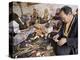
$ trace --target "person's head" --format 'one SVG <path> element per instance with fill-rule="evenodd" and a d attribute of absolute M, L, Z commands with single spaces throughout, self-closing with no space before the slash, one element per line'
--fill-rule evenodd
<path fill-rule="evenodd" d="M 38 16 L 37 10 L 34 8 L 33 7 L 33 12 L 32 16 L 35 18 L 39 17 Z"/>
<path fill-rule="evenodd" d="M 15 21 L 18 20 L 19 17 L 16 13 L 12 12 L 14 13 L 10 13 L 9 16 L 9 22 L 13 21 L 14 19 Z"/>
<path fill-rule="evenodd" d="M 33 9 L 33 14 L 36 14 L 37 12 L 37 11 L 34 7 Z"/>
<path fill-rule="evenodd" d="M 56 13 L 59 13 L 60 12 L 60 8 L 57 8 L 56 11 Z"/>
<path fill-rule="evenodd" d="M 78 9 L 76 9 L 76 13 L 78 16 Z"/>
<path fill-rule="evenodd" d="M 33 9 L 34 13 L 36 10 L 34 7 Z"/>
<path fill-rule="evenodd" d="M 66 23 L 68 23 L 70 21 L 72 14 L 72 8 L 68 6 L 65 6 L 61 8 L 60 13 L 60 17 L 61 17 L 63 22 Z"/>

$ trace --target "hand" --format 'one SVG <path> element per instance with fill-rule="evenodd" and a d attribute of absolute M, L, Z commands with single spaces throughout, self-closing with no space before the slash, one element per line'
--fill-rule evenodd
<path fill-rule="evenodd" d="M 61 40 L 60 40 L 56 43 L 60 46 L 64 45 L 67 41 L 66 38 L 61 38 Z"/>
<path fill-rule="evenodd" d="M 53 39 L 55 42 L 59 42 L 58 41 L 59 34 L 58 34 L 54 36 Z"/>

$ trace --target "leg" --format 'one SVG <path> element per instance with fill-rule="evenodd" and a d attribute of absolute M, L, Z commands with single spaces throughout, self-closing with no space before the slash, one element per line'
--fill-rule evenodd
<path fill-rule="evenodd" d="M 69 55 L 71 49 L 70 48 L 70 47 L 63 45 L 65 46 L 57 46 L 56 51 L 56 55 Z"/>

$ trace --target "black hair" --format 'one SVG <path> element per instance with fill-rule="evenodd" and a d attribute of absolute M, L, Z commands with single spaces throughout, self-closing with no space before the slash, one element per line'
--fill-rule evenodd
<path fill-rule="evenodd" d="M 12 20 L 17 20 L 19 16 L 15 13 L 10 13 L 9 16 L 9 22 L 14 21 Z"/>
<path fill-rule="evenodd" d="M 66 15 L 71 14 L 72 14 L 72 8 L 68 6 L 65 6 L 61 8 L 60 12 L 63 11 Z"/>
<path fill-rule="evenodd" d="M 78 12 L 78 8 L 77 7 L 76 12 Z"/>

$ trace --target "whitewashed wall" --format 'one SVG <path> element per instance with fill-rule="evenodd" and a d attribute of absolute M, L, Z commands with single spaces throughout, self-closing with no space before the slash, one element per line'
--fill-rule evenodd
<path fill-rule="evenodd" d="M 66 5 L 56 4 L 44 4 L 46 3 L 42 4 L 44 3 L 34 5 L 27 7 L 27 4 L 23 2 L 22 4 L 21 2 L 22 10 L 23 10 L 23 14 L 30 14 L 31 15 L 33 11 L 33 10 L 31 9 L 36 8 L 39 14 L 39 16 L 43 17 L 44 12 L 44 8 L 45 10 L 47 8 L 49 11 L 49 15 L 53 15 L 54 16 L 56 12 L 57 7 L 58 8 L 60 8 Z M 21 15 L 21 11 L 19 6 L 17 5 L 19 4 L 13 3 L 16 5 L 13 5 L 13 12 L 17 13 L 20 17 Z M 75 12 L 78 7 L 75 5 L 67 5 L 69 6 L 73 9 L 73 13 L 75 13 Z"/>

